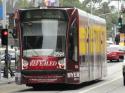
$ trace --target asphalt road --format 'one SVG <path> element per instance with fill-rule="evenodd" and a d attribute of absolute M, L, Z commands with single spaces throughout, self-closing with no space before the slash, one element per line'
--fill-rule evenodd
<path fill-rule="evenodd" d="M 16 85 L 15 83 L 0 85 L 0 93 L 125 93 L 125 87 L 123 85 L 122 68 L 123 63 L 125 63 L 125 62 L 111 62 L 113 63 L 108 63 L 108 69 L 107 67 L 108 73 L 107 73 L 108 75 L 103 80 L 94 82 L 86 83 L 84 83 L 78 86 L 66 86 L 62 85 L 58 86 L 58 85 L 49 86 L 45 86 L 42 88 L 38 90 L 35 90 L 31 87 L 27 87 L 24 85 Z"/>

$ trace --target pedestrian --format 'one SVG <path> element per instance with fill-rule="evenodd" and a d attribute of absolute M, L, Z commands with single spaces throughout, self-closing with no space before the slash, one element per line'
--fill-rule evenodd
<path fill-rule="evenodd" d="M 7 61 L 8 65 L 8 69 L 10 72 L 11 77 L 15 76 L 14 75 L 14 74 L 11 68 L 11 56 L 8 52 L 7 54 L 7 50 L 5 50 L 5 65 Z"/>

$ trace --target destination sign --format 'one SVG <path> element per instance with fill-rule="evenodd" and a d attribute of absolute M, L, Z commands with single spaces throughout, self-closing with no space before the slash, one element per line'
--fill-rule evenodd
<path fill-rule="evenodd" d="M 32 20 L 30 21 L 34 20 L 45 19 L 52 19 L 65 20 L 63 21 L 67 20 L 68 17 L 67 16 L 66 12 L 63 10 L 58 10 L 48 9 L 50 10 L 46 9 L 48 10 L 44 9 L 38 9 L 36 10 L 26 10 L 22 11 L 21 16 L 21 20 L 23 21 L 27 21 Z"/>

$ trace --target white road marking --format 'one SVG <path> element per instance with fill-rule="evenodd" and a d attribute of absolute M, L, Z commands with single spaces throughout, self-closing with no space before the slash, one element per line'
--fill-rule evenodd
<path fill-rule="evenodd" d="M 85 90 L 81 92 L 78 93 L 85 93 L 97 88 L 98 88 L 111 83 L 123 77 L 121 76 L 119 77 L 118 77 L 112 80 L 105 83 L 99 85 Z"/>

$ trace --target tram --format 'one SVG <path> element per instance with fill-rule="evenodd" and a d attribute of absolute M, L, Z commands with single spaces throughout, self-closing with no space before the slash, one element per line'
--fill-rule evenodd
<path fill-rule="evenodd" d="M 15 27 L 17 36 L 16 40 L 18 41 L 19 50 L 17 50 L 16 55 L 16 67 L 15 80 L 17 84 L 26 84 L 27 86 L 31 86 L 35 87 L 36 85 L 47 84 L 79 84 L 85 82 L 101 79 L 105 76 L 106 76 L 107 69 L 106 62 L 106 21 L 103 19 L 97 16 L 92 15 L 86 12 L 76 8 L 54 8 L 50 7 L 52 8 L 30 9 L 24 9 L 16 10 L 15 14 L 15 21 L 16 25 Z"/>

